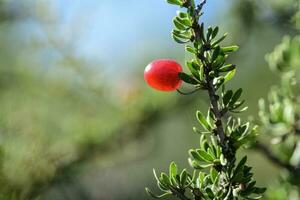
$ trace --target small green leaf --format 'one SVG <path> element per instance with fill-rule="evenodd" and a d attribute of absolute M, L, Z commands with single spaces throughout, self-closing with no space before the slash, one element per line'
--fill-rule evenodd
<path fill-rule="evenodd" d="M 208 131 L 212 130 L 211 129 L 211 126 L 209 124 L 206 120 L 206 119 L 203 114 L 199 111 L 197 111 L 196 114 L 198 120 L 201 125 Z"/>
<path fill-rule="evenodd" d="M 210 173 L 211 181 L 214 182 L 218 175 L 218 173 L 213 166 L 210 170 Z"/>
<path fill-rule="evenodd" d="M 236 69 L 235 69 L 231 71 L 226 74 L 224 78 L 225 82 L 225 83 L 232 79 L 234 76 L 236 72 Z"/>
<path fill-rule="evenodd" d="M 172 38 L 175 39 L 173 40 L 180 44 L 184 44 L 190 41 L 188 40 L 183 40 L 176 36 L 177 35 L 172 34 Z"/>
<path fill-rule="evenodd" d="M 223 103 L 226 107 L 227 106 L 231 99 L 233 94 L 233 91 L 232 90 L 228 90 L 225 94 L 223 98 Z"/>
<path fill-rule="evenodd" d="M 172 177 L 176 177 L 177 173 L 178 168 L 177 170 L 177 164 L 176 166 L 175 162 L 171 162 L 169 169 L 169 176 Z"/>
<path fill-rule="evenodd" d="M 189 75 L 185 73 L 181 72 L 179 74 L 179 78 L 185 82 L 186 83 L 190 83 L 188 84 L 196 85 L 200 83 Z"/>
<path fill-rule="evenodd" d="M 236 91 L 231 99 L 230 104 L 231 106 L 235 104 L 239 98 L 240 98 L 243 91 L 241 87 L 240 89 L 239 89 Z"/>
<path fill-rule="evenodd" d="M 193 54 L 197 54 L 197 53 L 196 49 L 189 45 L 186 45 L 185 49 L 187 50 L 185 51 L 192 53 Z"/>
<path fill-rule="evenodd" d="M 161 172 L 161 176 L 160 179 L 159 179 L 161 183 L 167 186 L 171 185 L 171 183 L 168 176 L 166 175 L 168 174 L 162 173 Z"/>
<path fill-rule="evenodd" d="M 212 162 L 214 159 L 212 156 L 203 150 L 201 149 L 197 149 L 197 152 L 202 159 L 208 162 Z"/>
<path fill-rule="evenodd" d="M 225 65 L 218 69 L 219 72 L 226 72 L 234 70 L 236 67 L 236 66 L 232 64 L 227 64 L 229 65 Z"/>
<path fill-rule="evenodd" d="M 218 46 L 214 49 L 211 60 L 213 61 L 217 59 L 218 55 L 219 55 L 221 50 L 219 46 Z"/>
<path fill-rule="evenodd" d="M 187 173 L 185 168 L 180 175 L 180 182 L 182 186 L 184 186 L 187 180 Z"/>
<path fill-rule="evenodd" d="M 184 25 L 178 21 L 176 17 L 173 19 L 173 22 L 176 28 L 180 30 L 185 30 L 186 29 L 185 25 Z"/>
<path fill-rule="evenodd" d="M 217 40 L 212 43 L 212 46 L 215 46 L 221 42 L 226 38 L 228 34 L 226 32 L 221 38 Z"/>
<path fill-rule="evenodd" d="M 218 27 L 215 27 L 212 33 L 212 39 L 213 39 L 217 36 L 219 29 Z"/>
<path fill-rule="evenodd" d="M 235 45 L 233 46 L 223 47 L 221 48 L 222 52 L 227 53 L 229 53 L 237 51 L 239 48 L 239 47 Z"/>
<path fill-rule="evenodd" d="M 170 4 L 182 6 L 183 2 L 180 0 L 168 0 L 166 1 Z"/>
<path fill-rule="evenodd" d="M 184 18 L 176 17 L 176 20 L 180 23 L 188 27 L 192 26 L 192 23 L 190 19 L 188 18 Z"/>
<path fill-rule="evenodd" d="M 244 156 L 240 161 L 237 166 L 236 165 L 235 172 L 233 173 L 237 174 L 242 171 L 243 168 L 247 160 L 247 156 Z"/>
<path fill-rule="evenodd" d="M 187 61 L 186 64 L 189 69 L 189 70 L 195 78 L 199 80 L 200 79 L 199 74 L 196 68 L 197 66 L 192 63 L 194 62 L 190 61 Z"/>
<path fill-rule="evenodd" d="M 255 187 L 255 188 L 253 192 L 253 193 L 258 194 L 263 194 L 266 190 L 266 188 L 261 188 Z"/>
<path fill-rule="evenodd" d="M 201 158 L 203 157 L 200 157 L 198 153 L 194 150 L 190 150 L 189 153 L 195 160 L 200 161 L 205 161 Z"/>

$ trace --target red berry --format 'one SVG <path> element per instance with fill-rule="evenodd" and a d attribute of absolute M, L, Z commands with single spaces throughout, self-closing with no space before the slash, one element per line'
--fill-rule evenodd
<path fill-rule="evenodd" d="M 181 86 L 182 82 L 178 76 L 179 72 L 182 72 L 182 68 L 180 64 L 173 60 L 167 59 L 163 59 L 159 60 L 156 60 L 150 63 L 145 69 L 144 74 L 144 78 L 147 83 L 153 88 L 162 91 L 173 91 L 177 89 Z"/>

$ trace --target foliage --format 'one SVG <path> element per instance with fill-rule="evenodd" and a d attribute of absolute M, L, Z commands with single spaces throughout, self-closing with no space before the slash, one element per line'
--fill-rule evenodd
<path fill-rule="evenodd" d="M 206 29 L 203 23 L 198 23 L 203 13 L 202 9 L 206 1 L 197 4 L 192 0 L 168 0 L 168 3 L 176 5 L 186 9 L 186 12 L 179 11 L 173 21 L 176 28 L 172 31 L 172 36 L 175 41 L 180 44 L 185 44 L 186 51 L 192 54 L 194 58 L 186 63 L 190 73 L 180 73 L 179 77 L 186 83 L 194 86 L 194 91 L 200 90 L 207 91 L 211 105 L 205 115 L 202 111 L 197 111 L 196 116 L 202 127 L 202 131 L 194 126 L 194 131 L 200 134 L 200 144 L 198 148 L 189 150 L 190 157 L 189 162 L 194 171 L 192 175 L 185 170 L 179 172 L 176 164 L 173 161 L 170 165 L 169 175 L 162 173 L 158 176 L 154 170 L 154 173 L 158 186 L 163 193 L 160 197 L 154 194 L 147 187 L 147 191 L 152 197 L 159 198 L 168 195 L 174 195 L 180 199 L 187 200 L 191 198 L 196 200 L 203 199 L 259 199 L 266 188 L 258 188 L 253 178 L 253 174 L 250 167 L 246 165 L 247 157 L 243 157 L 239 162 L 236 158 L 237 150 L 255 141 L 256 131 L 256 126 L 251 126 L 249 122 L 242 123 L 240 118 L 234 116 L 233 114 L 242 112 L 248 108 L 243 106 L 244 101 L 240 99 L 242 92 L 242 88 L 235 91 L 226 89 L 225 84 L 234 77 L 236 70 L 236 66 L 226 62 L 229 55 L 238 50 L 238 46 L 222 46 L 221 42 L 226 38 L 227 34 L 218 37 L 219 27 L 209 27 Z M 182 94 L 186 93 L 178 91 Z"/>
<path fill-rule="evenodd" d="M 267 194 L 267 199 L 286 200 L 299 199 L 300 195 L 299 191 L 300 163 L 300 156 L 299 135 L 300 137 L 299 116 L 300 111 L 299 102 L 299 67 L 300 61 L 299 57 L 300 53 L 300 37 L 298 36 L 293 37 L 285 36 L 282 42 L 276 47 L 274 51 L 266 56 L 266 58 L 272 70 L 279 74 L 281 81 L 281 85 L 272 87 L 267 101 L 261 99 L 259 103 L 260 107 L 260 111 L 259 114 L 263 132 L 265 132 L 271 140 L 272 149 L 268 149 L 268 147 L 262 144 L 257 145 L 258 149 L 263 151 L 275 164 L 282 168 L 281 174 L 276 183 L 272 185 Z"/>

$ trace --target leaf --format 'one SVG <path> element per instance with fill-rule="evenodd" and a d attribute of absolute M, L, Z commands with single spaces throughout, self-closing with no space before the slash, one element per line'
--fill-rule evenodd
<path fill-rule="evenodd" d="M 241 87 L 240 89 L 239 89 L 236 91 L 231 99 L 230 104 L 231 106 L 234 105 L 241 96 L 243 91 Z"/>
<path fill-rule="evenodd" d="M 187 61 L 186 64 L 190 71 L 193 75 L 193 76 L 199 80 L 199 74 L 196 68 L 197 66 L 192 63 L 194 62 L 190 61 Z"/>
<path fill-rule="evenodd" d="M 218 175 L 218 173 L 213 166 L 210 170 L 210 173 L 211 181 L 214 182 Z"/>
<path fill-rule="evenodd" d="M 197 54 L 197 53 L 196 49 L 189 45 L 186 45 L 185 49 L 188 53 L 189 52 L 193 54 Z"/>
<path fill-rule="evenodd" d="M 160 179 L 159 179 L 161 183 L 167 186 L 171 185 L 171 183 L 168 176 L 166 175 L 168 174 L 162 173 L 161 172 L 161 176 Z"/>
<path fill-rule="evenodd" d="M 194 159 L 200 161 L 204 161 L 204 158 L 203 160 L 201 156 L 200 158 L 200 155 L 194 150 L 190 150 L 189 153 Z"/>
<path fill-rule="evenodd" d="M 171 162 L 169 169 L 169 176 L 172 177 L 176 177 L 177 173 L 178 168 L 177 170 L 177 164 L 176 166 L 175 162 Z"/>
<path fill-rule="evenodd" d="M 212 33 L 212 39 L 213 39 L 217 36 L 219 29 L 218 27 L 215 27 Z"/>
<path fill-rule="evenodd" d="M 221 50 L 219 46 L 217 46 L 214 50 L 212 55 L 212 59 L 211 57 L 212 61 L 213 61 L 217 59 L 218 55 L 219 55 Z"/>
<path fill-rule="evenodd" d="M 183 39 L 190 40 L 191 36 L 189 33 L 185 32 L 181 32 L 177 30 L 173 30 L 172 33 L 173 35 L 181 39 Z"/>
<path fill-rule="evenodd" d="M 229 65 L 225 65 L 218 69 L 219 72 L 226 72 L 234 70 L 236 67 L 236 66 L 232 64 L 227 64 Z"/>
<path fill-rule="evenodd" d="M 232 90 L 228 90 L 225 94 L 223 98 L 223 103 L 226 107 L 227 106 L 231 99 L 233 94 L 233 91 Z"/>
<path fill-rule="evenodd" d="M 197 149 L 197 152 L 202 159 L 208 162 L 212 162 L 214 160 L 212 156 L 203 150 L 201 149 Z"/>
<path fill-rule="evenodd" d="M 185 30 L 186 29 L 185 25 L 184 25 L 178 21 L 176 17 L 173 19 L 173 22 L 176 28 L 180 30 Z"/>
<path fill-rule="evenodd" d="M 180 182 L 182 186 L 184 186 L 187 180 L 187 173 L 185 168 L 180 175 Z"/>
<path fill-rule="evenodd" d="M 173 40 L 180 44 L 184 44 L 190 41 L 188 40 L 183 40 L 176 36 L 177 35 L 172 34 L 172 38 L 175 39 Z"/>
<path fill-rule="evenodd" d="M 221 48 L 222 52 L 227 53 L 229 53 L 237 51 L 239 48 L 239 47 L 235 45 L 233 46 L 223 47 Z"/>
<path fill-rule="evenodd" d="M 211 129 L 211 127 L 204 116 L 200 111 L 197 111 L 196 114 L 198 120 L 201 125 L 208 131 L 212 130 Z"/>
<path fill-rule="evenodd" d="M 178 22 L 188 27 L 192 26 L 192 23 L 190 19 L 188 18 L 184 18 L 176 17 L 176 20 L 178 20 Z"/>
<path fill-rule="evenodd" d="M 208 42 L 211 38 L 212 32 L 213 31 L 212 27 L 208 27 L 206 38 Z"/>
<path fill-rule="evenodd" d="M 242 171 L 243 168 L 247 160 L 247 156 L 244 156 L 240 161 L 236 167 L 234 173 L 235 174 L 237 174 Z"/>
<path fill-rule="evenodd" d="M 180 72 L 179 74 L 179 78 L 185 82 L 186 83 L 190 83 L 188 84 L 196 85 L 200 83 L 189 75 L 183 72 Z"/>
<path fill-rule="evenodd" d="M 224 76 L 225 83 L 232 79 L 234 76 L 236 72 L 236 69 L 233 70 L 227 73 L 225 77 Z"/>
<path fill-rule="evenodd" d="M 255 188 L 253 192 L 253 193 L 258 194 L 263 194 L 266 190 L 266 188 L 261 188 L 255 187 Z"/>
<path fill-rule="evenodd" d="M 183 3 L 181 0 L 168 0 L 166 1 L 170 4 L 177 5 L 181 6 Z"/>
<path fill-rule="evenodd" d="M 226 38 L 228 34 L 226 32 L 221 38 L 217 40 L 212 43 L 212 46 L 214 46 L 218 44 L 224 40 Z"/>

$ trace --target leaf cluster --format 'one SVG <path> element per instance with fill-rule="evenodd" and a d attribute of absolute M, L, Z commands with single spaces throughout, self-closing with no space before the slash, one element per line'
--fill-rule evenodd
<path fill-rule="evenodd" d="M 236 154 L 237 150 L 242 147 L 254 142 L 256 135 L 256 126 L 251 126 L 248 122 L 242 123 L 240 118 L 233 116 L 233 114 L 243 112 L 248 108 L 244 106 L 245 101 L 241 99 L 242 93 L 242 89 L 234 90 L 227 90 L 225 84 L 234 77 L 236 70 L 236 65 L 227 62 L 229 55 L 238 50 L 238 46 L 234 45 L 230 46 L 222 46 L 221 42 L 226 38 L 227 34 L 219 36 L 219 27 L 210 27 L 206 28 L 203 23 L 199 23 L 203 13 L 202 8 L 206 2 L 205 0 L 197 5 L 194 0 L 167 0 L 168 3 L 176 5 L 186 9 L 186 12 L 182 11 L 178 11 L 176 16 L 173 20 L 174 26 L 172 33 L 172 37 L 177 43 L 185 45 L 185 50 L 192 55 L 192 59 L 185 62 L 190 73 L 181 72 L 178 77 L 186 83 L 193 86 L 195 91 L 200 90 L 207 92 L 211 101 L 206 115 L 199 111 L 196 112 L 196 117 L 202 128 L 194 127 L 194 131 L 200 134 L 200 144 L 198 148 L 189 150 L 189 164 L 194 170 L 192 175 L 185 170 L 179 173 L 176 164 L 171 162 L 169 174 L 161 173 L 159 177 L 154 173 L 158 186 L 163 193 L 162 195 L 155 195 L 148 189 L 145 190 L 153 197 L 158 198 L 168 195 L 172 195 L 185 200 L 195 199 L 196 200 L 205 200 L 260 199 L 266 188 L 258 188 L 253 178 L 253 174 L 250 167 L 246 165 L 246 156 L 237 163 Z"/>

